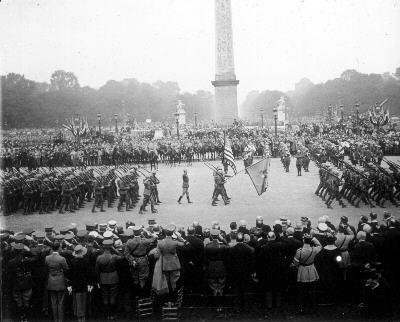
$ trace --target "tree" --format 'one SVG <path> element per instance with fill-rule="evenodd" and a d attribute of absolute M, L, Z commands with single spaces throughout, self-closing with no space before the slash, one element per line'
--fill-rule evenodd
<path fill-rule="evenodd" d="M 51 84 L 51 89 L 57 91 L 61 91 L 69 89 L 78 89 L 79 87 L 79 83 L 77 78 L 72 72 L 68 72 L 61 70 L 56 70 L 51 76 L 50 82 Z"/>

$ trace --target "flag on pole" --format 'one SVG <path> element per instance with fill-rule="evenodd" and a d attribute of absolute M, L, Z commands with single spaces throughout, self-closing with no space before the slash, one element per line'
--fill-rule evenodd
<path fill-rule="evenodd" d="M 227 162 L 230 167 L 231 167 L 235 174 L 236 176 L 237 172 L 236 167 L 234 160 L 233 154 L 232 152 L 230 139 L 224 134 L 224 144 L 223 161 Z"/>
<path fill-rule="evenodd" d="M 270 160 L 269 158 L 265 158 L 255 163 L 245 169 L 250 177 L 257 192 L 259 196 L 260 195 L 265 192 L 268 186 L 268 172 L 269 168 Z"/>

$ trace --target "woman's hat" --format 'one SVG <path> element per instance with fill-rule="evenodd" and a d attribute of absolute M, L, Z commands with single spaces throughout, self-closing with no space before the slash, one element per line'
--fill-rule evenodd
<path fill-rule="evenodd" d="M 84 256 L 87 252 L 87 248 L 86 248 L 81 245 L 77 245 L 74 249 L 73 254 L 73 256 L 77 257 L 80 256 Z"/>

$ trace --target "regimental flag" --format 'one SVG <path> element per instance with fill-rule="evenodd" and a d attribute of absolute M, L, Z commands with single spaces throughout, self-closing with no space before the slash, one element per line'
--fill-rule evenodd
<path fill-rule="evenodd" d="M 234 172 L 236 176 L 237 173 L 236 166 L 235 164 L 233 155 L 231 145 L 230 139 L 228 137 L 224 136 L 224 146 L 223 161 L 228 163 L 228 164 L 232 169 Z"/>
<path fill-rule="evenodd" d="M 265 192 L 268 186 L 268 172 L 269 168 L 270 160 L 269 158 L 265 158 L 246 168 L 247 175 L 248 174 L 249 175 L 258 194 L 259 195 L 260 195 Z"/>

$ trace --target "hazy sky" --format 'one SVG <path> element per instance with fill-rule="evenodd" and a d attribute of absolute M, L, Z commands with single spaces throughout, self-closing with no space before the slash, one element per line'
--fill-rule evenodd
<path fill-rule="evenodd" d="M 100 87 L 109 79 L 120 80 L 131 77 L 147 82 L 174 80 L 178 82 L 182 91 L 194 91 L 198 89 L 214 90 L 210 82 L 214 77 L 214 0 L 208 0 L 77 0 L 73 1 L 57 0 L 2 0 L 0 4 L 1 74 L 16 72 L 36 81 L 49 81 L 51 73 L 58 69 L 75 72 L 82 86 Z M 400 0 L 302 0 L 232 0 L 234 52 L 237 78 L 241 81 L 237 90 L 241 102 L 249 91 L 267 89 L 290 90 L 301 77 L 308 77 L 315 83 L 339 76 L 343 70 L 353 68 L 366 73 L 394 72 L 395 68 L 400 66 Z"/>

